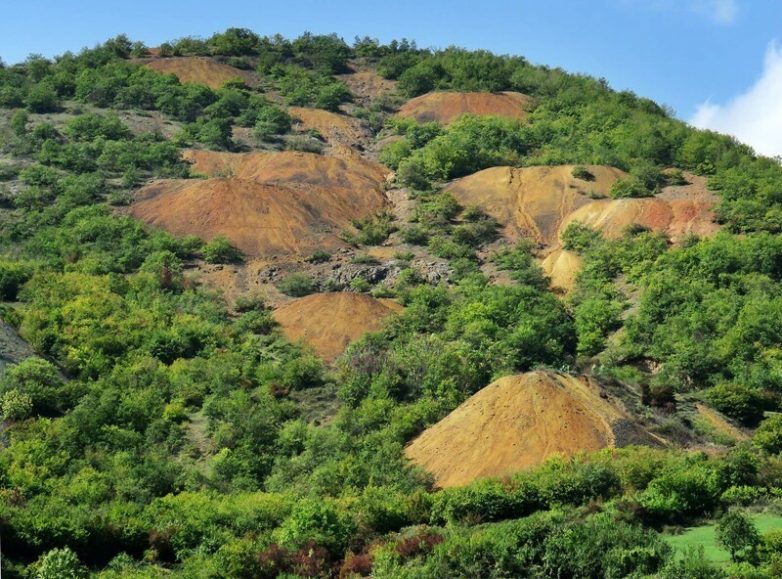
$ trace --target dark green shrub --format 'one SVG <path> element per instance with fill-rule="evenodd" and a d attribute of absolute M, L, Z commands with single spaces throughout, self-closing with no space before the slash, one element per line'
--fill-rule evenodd
<path fill-rule="evenodd" d="M 739 384 L 731 383 L 725 383 L 709 389 L 706 393 L 707 400 L 717 409 L 728 416 L 748 425 L 753 425 L 760 421 L 768 402 L 762 392 L 754 388 Z"/>
<path fill-rule="evenodd" d="M 242 254 L 225 236 L 217 236 L 212 240 L 205 244 L 201 249 L 201 253 L 203 257 L 208 263 L 221 264 L 237 263 L 242 261 Z"/>
<path fill-rule="evenodd" d="M 318 284 L 313 278 L 303 273 L 293 273 L 286 276 L 276 283 L 276 287 L 283 293 L 292 297 L 302 297 L 318 291 Z"/>
<path fill-rule="evenodd" d="M 572 169 L 571 173 L 574 178 L 586 181 L 594 181 L 595 177 L 593 173 L 583 166 L 576 166 Z"/>

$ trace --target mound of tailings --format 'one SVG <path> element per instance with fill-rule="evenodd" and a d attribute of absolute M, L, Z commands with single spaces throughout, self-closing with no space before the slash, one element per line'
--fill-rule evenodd
<path fill-rule="evenodd" d="M 206 57 L 175 57 L 171 58 L 158 58 L 145 61 L 145 66 L 153 70 L 166 74 L 173 74 L 183 83 L 193 83 L 202 84 L 214 89 L 220 88 L 229 80 L 238 78 L 251 85 L 254 81 L 254 76 L 251 72 L 242 70 Z"/>
<path fill-rule="evenodd" d="M 314 349 L 317 354 L 327 361 L 332 361 L 340 355 L 350 343 L 358 339 L 367 333 L 380 330 L 386 317 L 401 310 L 402 306 L 390 300 L 379 300 L 364 294 L 345 292 L 315 294 L 296 300 L 274 311 L 274 317 L 287 337 L 292 341 L 302 340 Z"/>
<path fill-rule="evenodd" d="M 689 185 L 667 187 L 658 195 L 654 197 L 635 199 L 613 199 L 597 200 L 581 207 L 569 215 L 560 226 L 564 229 L 570 222 L 578 222 L 601 231 L 607 238 L 619 238 L 626 230 L 628 226 L 636 225 L 667 234 L 675 244 L 688 235 L 708 236 L 718 232 L 719 226 L 715 221 L 713 209 L 717 201 L 717 197 L 706 189 L 705 179 L 692 175 L 687 175 Z"/>
<path fill-rule="evenodd" d="M 316 249 L 333 250 L 345 245 L 338 235 L 355 220 L 375 214 L 386 207 L 386 199 L 383 190 L 384 172 L 377 166 L 306 153 L 293 152 L 236 154 L 189 151 L 184 156 L 193 162 L 194 171 L 207 175 L 207 179 L 159 180 L 139 190 L 130 212 L 143 221 L 178 235 L 192 234 L 208 240 L 220 235 L 225 236 L 249 257 L 269 257 L 279 255 L 307 255 Z"/>
<path fill-rule="evenodd" d="M 536 466 L 555 454 L 571 456 L 583 451 L 594 451 L 602 448 L 643 441 L 644 435 L 634 427 L 620 407 L 601 395 L 597 387 L 585 379 L 548 372 L 538 371 L 501 378 L 475 394 L 445 418 L 425 431 L 406 448 L 405 453 L 410 460 L 433 475 L 438 486 L 445 487 L 464 485 L 478 478 L 506 476 L 520 470 Z"/>
<path fill-rule="evenodd" d="M 526 111 L 531 99 L 526 95 L 514 92 L 491 93 L 487 92 L 431 92 L 412 99 L 405 103 L 398 112 L 398 116 L 406 118 L 412 118 L 421 123 L 432 121 L 436 121 L 442 124 L 448 124 L 460 116 L 466 114 L 486 116 L 497 116 L 520 120 L 526 119 L 527 115 Z"/>
<path fill-rule="evenodd" d="M 517 168 L 507 167 L 493 167 L 457 180 L 447 188 L 462 206 L 478 206 L 504 226 L 504 234 L 511 239 L 525 237 L 546 245 L 554 245 L 558 243 L 557 235 L 562 221 L 579 208 L 593 202 L 588 194 L 604 196 L 608 194 L 614 181 L 625 174 L 618 169 L 602 166 L 587 166 L 594 179 L 589 181 L 577 179 L 572 175 L 573 165 Z"/>
<path fill-rule="evenodd" d="M 552 288 L 556 288 L 565 292 L 569 292 L 573 290 L 575 286 L 577 276 L 581 269 L 583 259 L 579 255 L 572 251 L 560 247 L 551 251 L 540 263 L 540 265 L 545 275 L 550 278 L 550 284 Z"/>

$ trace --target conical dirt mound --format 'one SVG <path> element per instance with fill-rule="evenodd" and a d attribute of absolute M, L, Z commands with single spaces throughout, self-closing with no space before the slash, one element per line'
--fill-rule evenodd
<path fill-rule="evenodd" d="M 425 431 L 406 448 L 406 457 L 434 475 L 436 484 L 441 487 L 464 485 L 478 478 L 506 476 L 520 470 L 536 466 L 555 454 L 571 456 L 583 451 L 592 451 L 617 445 L 617 431 L 627 435 L 629 419 L 620 406 L 603 397 L 597 388 L 585 379 L 548 372 L 538 371 L 499 379 L 470 398 L 445 418 Z"/>

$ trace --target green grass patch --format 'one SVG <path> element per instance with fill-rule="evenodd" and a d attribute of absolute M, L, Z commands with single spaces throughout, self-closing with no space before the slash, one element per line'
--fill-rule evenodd
<path fill-rule="evenodd" d="M 682 556 L 689 549 L 703 547 L 705 559 L 717 563 L 725 563 L 730 562 L 730 554 L 717 544 L 715 536 L 716 523 L 686 529 L 683 533 L 676 535 L 662 535 L 667 543 L 676 551 L 678 556 Z M 751 516 L 761 535 L 775 529 L 782 528 L 782 516 L 767 514 L 756 514 Z"/>

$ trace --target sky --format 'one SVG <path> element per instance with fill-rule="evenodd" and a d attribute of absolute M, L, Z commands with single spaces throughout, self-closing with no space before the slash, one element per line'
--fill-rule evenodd
<path fill-rule="evenodd" d="M 338 34 L 350 42 L 356 36 L 371 36 L 384 42 L 403 37 L 414 40 L 422 47 L 442 48 L 453 45 L 523 56 L 532 62 L 603 77 L 616 89 L 627 89 L 671 107 L 680 118 L 698 126 L 732 134 L 768 156 L 782 154 L 782 0 L 398 0 L 379 2 L 368 0 L 154 0 L 111 1 L 107 0 L 2 0 L 0 23 L 0 57 L 7 63 L 19 62 L 32 52 L 49 57 L 97 44 L 122 32 L 151 46 L 183 36 L 206 36 L 233 26 L 249 28 L 261 34 L 279 33 L 292 38 L 305 31 Z"/>

